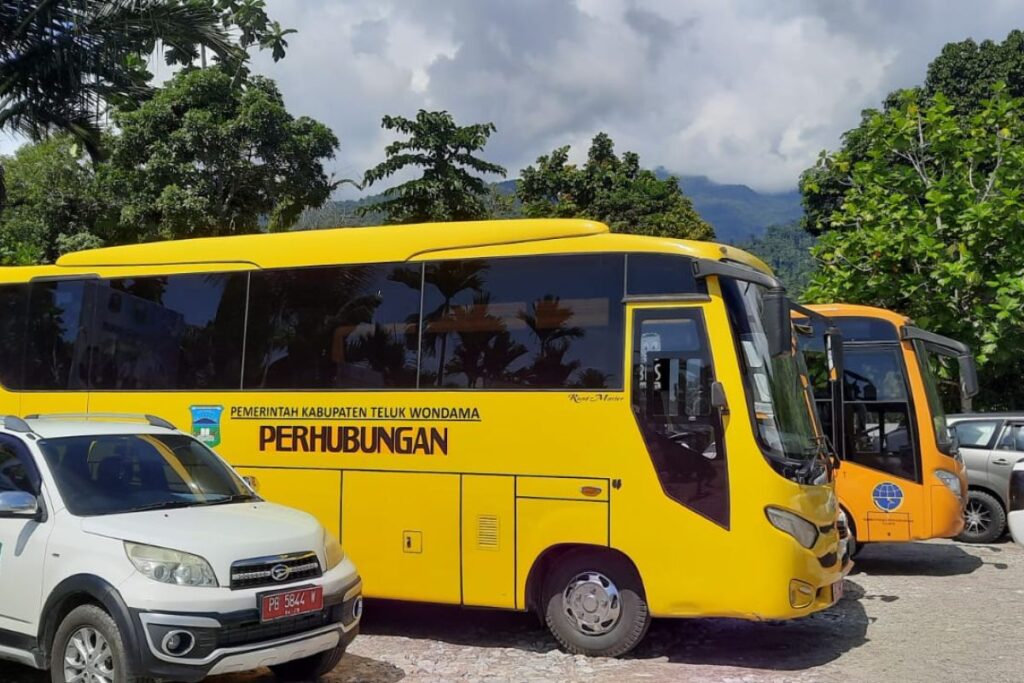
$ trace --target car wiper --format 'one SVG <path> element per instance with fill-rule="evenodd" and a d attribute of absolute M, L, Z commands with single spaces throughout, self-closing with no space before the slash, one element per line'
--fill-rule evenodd
<path fill-rule="evenodd" d="M 207 506 L 218 505 L 261 500 L 259 497 L 249 493 L 236 493 L 213 501 L 198 503 L 201 505 Z"/>
<path fill-rule="evenodd" d="M 188 507 L 195 505 L 196 501 L 186 501 L 179 500 L 175 501 L 163 501 L 126 510 L 124 512 L 129 513 L 148 511 Z"/>

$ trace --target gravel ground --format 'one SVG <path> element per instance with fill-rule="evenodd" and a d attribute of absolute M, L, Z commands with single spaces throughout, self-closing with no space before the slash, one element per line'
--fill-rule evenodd
<path fill-rule="evenodd" d="M 782 623 L 753 623 L 730 620 L 657 620 L 643 644 L 625 660 L 591 659 L 562 654 L 533 617 L 523 614 L 377 602 L 368 603 L 362 632 L 339 667 L 329 676 L 330 683 L 413 683 L 429 681 L 574 681 L 623 683 L 629 681 L 713 681 L 755 683 L 774 681 L 916 681 L 937 680 L 1021 681 L 1023 677 L 1017 645 L 1024 620 L 1024 550 L 1008 543 L 977 547 L 943 541 L 926 543 L 869 546 L 863 550 L 847 583 L 845 596 L 834 608 L 798 621 Z M 49 677 L 17 666 L 0 663 L 0 682 L 44 683 Z M 271 683 L 272 677 L 266 672 L 213 678 L 210 683 Z"/>

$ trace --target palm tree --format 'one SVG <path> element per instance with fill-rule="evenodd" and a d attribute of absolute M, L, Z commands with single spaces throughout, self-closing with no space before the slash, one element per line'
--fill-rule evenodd
<path fill-rule="evenodd" d="M 0 0 L 0 128 L 37 140 L 54 131 L 70 132 L 95 159 L 100 155 L 100 125 L 108 106 L 141 100 L 151 92 L 145 60 L 160 44 L 178 60 L 198 53 L 199 48 L 209 49 L 223 61 L 240 60 L 242 55 L 225 30 L 214 4 L 165 0 Z"/>

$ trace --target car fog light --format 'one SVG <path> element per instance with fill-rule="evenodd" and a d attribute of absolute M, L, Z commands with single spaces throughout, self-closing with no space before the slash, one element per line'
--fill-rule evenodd
<path fill-rule="evenodd" d="M 167 633 L 162 640 L 161 647 L 165 653 L 172 656 L 179 657 L 187 655 L 195 646 L 195 640 L 193 635 L 189 631 L 175 630 Z"/>
<path fill-rule="evenodd" d="M 352 615 L 354 620 L 358 620 L 361 618 L 363 611 L 363 599 L 361 596 L 357 596 L 353 601 L 352 610 Z"/>
<path fill-rule="evenodd" d="M 815 589 L 810 585 L 797 579 L 793 579 L 790 584 L 789 591 L 789 598 L 792 608 L 801 609 L 810 605 L 814 599 L 815 595 Z"/>

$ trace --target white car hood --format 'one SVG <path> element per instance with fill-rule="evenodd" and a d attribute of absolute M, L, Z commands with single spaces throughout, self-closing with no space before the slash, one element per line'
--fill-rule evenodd
<path fill-rule="evenodd" d="M 222 585 L 229 585 L 230 567 L 234 561 L 297 552 L 314 551 L 323 563 L 323 528 L 311 515 L 291 508 L 264 502 L 190 507 L 90 517 L 82 519 L 82 530 L 90 534 L 177 550 L 199 555 L 209 561 Z"/>

